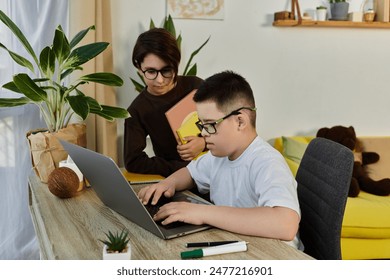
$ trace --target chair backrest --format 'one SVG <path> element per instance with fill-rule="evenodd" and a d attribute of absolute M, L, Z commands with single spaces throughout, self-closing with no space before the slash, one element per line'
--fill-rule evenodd
<path fill-rule="evenodd" d="M 351 179 L 354 159 L 352 151 L 342 145 L 330 140 L 323 138 L 315 138 L 309 144 L 301 161 L 296 177 L 298 185 L 297 191 L 301 210 L 301 219 L 299 231 L 300 237 L 305 247 L 304 252 L 317 259 L 341 259 L 341 247 L 340 243 L 342 222 Z"/>

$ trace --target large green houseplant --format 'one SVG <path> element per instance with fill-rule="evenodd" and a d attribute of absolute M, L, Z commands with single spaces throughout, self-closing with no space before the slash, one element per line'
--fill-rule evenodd
<path fill-rule="evenodd" d="M 38 55 L 34 51 L 31 45 L 23 33 L 18 27 L 5 13 L 0 10 L 0 20 L 4 23 L 20 42 L 32 58 L 28 59 L 8 49 L 4 44 L 0 42 L 0 49 L 5 49 L 16 63 L 26 68 L 26 73 L 19 73 L 14 75 L 11 81 L 2 86 L 21 95 L 15 98 L 0 98 L 0 107 L 14 107 L 32 103 L 38 106 L 48 128 L 27 133 L 30 146 L 33 166 L 42 181 L 47 182 L 49 175 L 68 154 L 62 150 L 57 137 L 84 146 L 86 145 L 85 124 L 70 124 L 74 115 L 78 115 L 84 121 L 90 113 L 98 115 L 110 121 L 119 118 L 125 118 L 129 116 L 127 109 L 99 104 L 95 99 L 84 94 L 78 87 L 86 83 L 92 82 L 110 86 L 119 86 L 123 85 L 123 80 L 115 74 L 103 72 L 83 75 L 70 82 L 74 75 L 69 75 L 82 69 L 82 65 L 94 58 L 106 49 L 109 44 L 105 42 L 99 42 L 77 46 L 90 30 L 94 30 L 94 25 L 80 31 L 70 42 L 60 25 L 56 28 L 52 45 L 44 47 Z"/>
<path fill-rule="evenodd" d="M 122 86 L 123 80 L 113 73 L 94 73 L 79 77 L 73 84 L 65 85 L 64 80 L 76 70 L 80 70 L 82 65 L 98 55 L 107 48 L 109 44 L 105 42 L 98 42 L 82 46 L 76 48 L 77 45 L 94 26 L 81 31 L 69 42 L 62 28 L 58 26 L 55 32 L 52 46 L 47 46 L 40 52 L 39 59 L 24 34 L 8 16 L 0 10 L 0 19 L 13 33 L 32 57 L 33 62 L 9 50 L 0 41 L 0 47 L 6 50 L 16 63 L 30 70 L 33 74 L 20 73 L 13 76 L 13 80 L 2 86 L 7 89 L 25 95 L 18 98 L 0 98 L 0 107 L 11 107 L 23 105 L 30 103 L 36 104 L 39 108 L 50 132 L 55 132 L 67 126 L 74 112 L 85 121 L 89 113 L 96 114 L 108 120 L 113 120 L 117 118 L 125 118 L 129 116 L 127 110 L 116 107 L 101 105 L 94 99 L 83 94 L 77 87 L 83 84 L 93 82 L 111 86 Z"/>
<path fill-rule="evenodd" d="M 187 76 L 193 75 L 194 77 L 197 73 L 197 65 L 196 63 L 192 64 L 193 59 L 208 42 L 210 38 L 208 38 L 199 48 L 192 52 L 190 57 L 186 64 L 182 74 L 183 76 Z M 172 34 L 176 39 L 179 49 L 181 49 L 182 37 L 180 33 L 176 38 L 176 29 L 172 18 L 169 14 L 164 20 L 162 27 L 163 28 Z M 140 82 L 132 78 L 130 78 L 132 82 L 135 87 L 136 91 L 141 92 L 144 88 L 146 85 L 143 76 L 141 75 L 137 72 L 138 78 L 142 81 Z M 154 22 L 151 18 L 149 26 L 149 30 L 156 27 Z"/>

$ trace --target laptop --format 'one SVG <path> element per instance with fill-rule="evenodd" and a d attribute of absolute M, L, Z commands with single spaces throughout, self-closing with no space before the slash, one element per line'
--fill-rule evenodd
<path fill-rule="evenodd" d="M 152 219 L 153 214 L 149 213 L 146 207 L 142 204 L 137 195 L 115 162 L 109 157 L 82 147 L 62 140 L 60 141 L 64 148 L 93 188 L 98 196 L 105 205 L 150 232 L 163 239 L 170 239 L 211 228 L 207 225 L 195 225 L 179 222 L 164 226 Z M 194 196 L 190 196 L 178 191 L 174 197 L 169 199 L 169 201 L 185 201 L 191 203 L 212 204 Z"/>

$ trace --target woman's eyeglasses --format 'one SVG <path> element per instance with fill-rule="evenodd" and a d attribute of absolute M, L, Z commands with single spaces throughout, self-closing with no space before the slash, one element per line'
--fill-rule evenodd
<path fill-rule="evenodd" d="M 202 131 L 203 129 L 209 134 L 215 134 L 217 131 L 215 126 L 231 116 L 241 114 L 240 110 L 247 109 L 247 110 L 256 111 L 257 108 L 246 107 L 242 107 L 238 109 L 233 111 L 227 115 L 213 122 L 207 123 L 202 124 L 200 120 L 195 123 L 199 130 Z"/>
<path fill-rule="evenodd" d="M 153 69 L 141 70 L 145 77 L 146 78 L 149 80 L 155 80 L 157 77 L 159 72 L 164 78 L 172 78 L 174 75 L 174 71 L 172 68 L 168 67 L 167 67 L 160 70 Z"/>

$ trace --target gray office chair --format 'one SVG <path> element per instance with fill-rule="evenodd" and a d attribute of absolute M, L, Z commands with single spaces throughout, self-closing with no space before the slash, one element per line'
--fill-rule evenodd
<path fill-rule="evenodd" d="M 305 247 L 304 252 L 317 259 L 341 259 L 341 247 L 340 243 L 342 222 L 351 179 L 354 160 L 352 151 L 344 146 L 333 141 L 323 138 L 315 138 L 309 144 L 305 152 L 299 167 L 296 177 L 298 185 L 298 198 L 300 203 L 301 213 L 301 219 L 299 231 L 300 237 Z"/>

